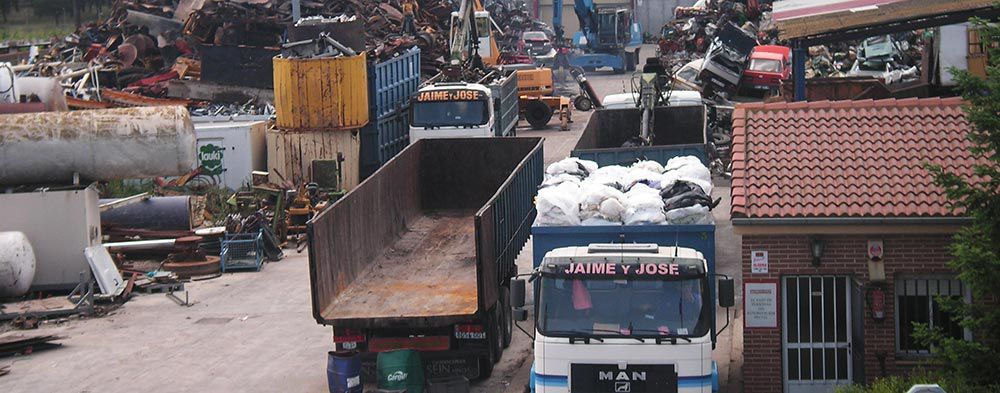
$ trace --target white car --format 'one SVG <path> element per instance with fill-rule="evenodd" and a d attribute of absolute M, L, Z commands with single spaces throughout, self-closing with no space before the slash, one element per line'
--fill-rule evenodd
<path fill-rule="evenodd" d="M 702 59 L 696 59 L 686 64 L 673 75 L 674 89 L 675 91 L 680 90 L 703 91 L 698 81 L 698 78 L 702 68 L 704 60 Z"/>

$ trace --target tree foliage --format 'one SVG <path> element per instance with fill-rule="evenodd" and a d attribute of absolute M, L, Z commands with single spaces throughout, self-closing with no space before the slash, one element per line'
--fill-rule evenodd
<path fill-rule="evenodd" d="M 945 192 L 953 210 L 970 218 L 972 222 L 956 235 L 950 249 L 953 256 L 950 265 L 958 274 L 960 279 L 971 289 L 974 301 L 969 305 L 960 299 L 938 298 L 943 310 L 950 313 L 964 327 L 973 331 L 974 341 L 968 341 L 948 337 L 939 330 L 918 324 L 916 336 L 931 346 L 933 353 L 943 366 L 946 373 L 981 391 L 1000 391 L 1000 301 L 1000 203 L 1000 127 L 1000 47 L 995 46 L 1000 40 L 1000 26 L 989 24 L 982 20 L 972 19 L 972 23 L 979 32 L 982 42 L 986 43 L 989 61 L 985 78 L 977 77 L 964 70 L 949 70 L 954 74 L 963 97 L 969 104 L 964 108 L 971 126 L 967 137 L 972 146 L 969 151 L 981 162 L 975 166 L 972 173 L 953 173 L 937 165 L 926 165 L 937 183 Z"/>

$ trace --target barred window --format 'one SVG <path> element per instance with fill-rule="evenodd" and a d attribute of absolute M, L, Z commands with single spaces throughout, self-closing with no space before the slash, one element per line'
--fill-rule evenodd
<path fill-rule="evenodd" d="M 914 337 L 914 323 L 927 324 L 932 327 L 942 328 L 946 335 L 960 339 L 970 339 L 969 335 L 948 312 L 942 311 L 936 296 L 949 296 L 969 300 L 970 296 L 966 287 L 956 278 L 903 278 L 896 280 L 895 285 L 896 335 L 897 351 L 904 354 L 916 355 L 929 353 L 929 348 Z"/>

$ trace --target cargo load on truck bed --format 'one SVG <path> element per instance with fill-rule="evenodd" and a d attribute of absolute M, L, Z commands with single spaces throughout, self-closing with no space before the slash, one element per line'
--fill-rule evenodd
<path fill-rule="evenodd" d="M 500 287 L 515 272 L 514 259 L 526 241 L 535 212 L 531 202 L 542 175 L 541 138 L 487 138 L 483 139 L 426 139 L 409 146 L 355 189 L 309 222 L 310 262 L 314 316 L 319 323 L 341 327 L 438 326 L 465 320 L 494 306 L 499 298 Z"/>

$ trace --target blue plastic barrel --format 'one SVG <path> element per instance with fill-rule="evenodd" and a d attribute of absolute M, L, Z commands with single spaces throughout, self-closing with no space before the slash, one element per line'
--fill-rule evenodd
<path fill-rule="evenodd" d="M 361 379 L 361 357 L 357 351 L 330 351 L 328 355 L 328 369 L 327 369 L 329 389 L 330 393 L 363 393 L 363 385 Z"/>

